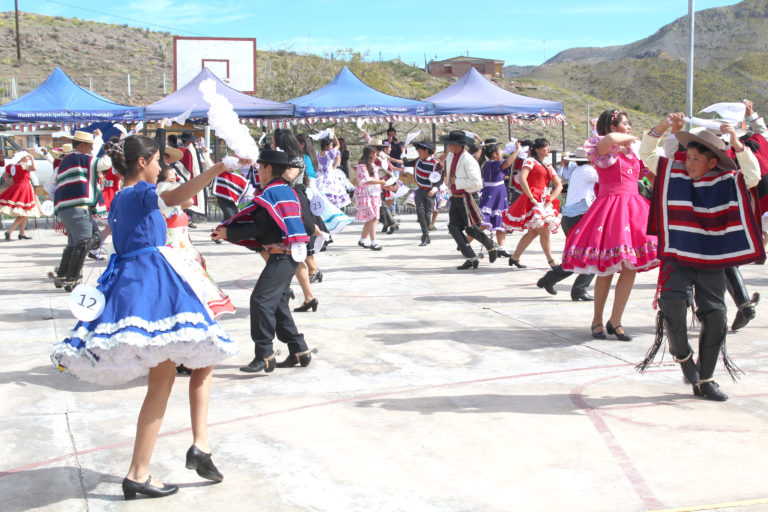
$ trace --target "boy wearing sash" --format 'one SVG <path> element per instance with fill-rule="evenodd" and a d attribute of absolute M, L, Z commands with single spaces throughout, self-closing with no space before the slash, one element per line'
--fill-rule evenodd
<path fill-rule="evenodd" d="M 656 175 L 650 212 L 648 232 L 659 236 L 658 252 L 662 262 L 657 293 L 659 309 L 656 338 L 644 361 L 637 366 L 641 372 L 651 363 L 661 346 L 666 328 L 670 353 L 680 365 L 686 380 L 693 385 L 694 394 L 714 401 L 725 401 L 728 397 L 719 388 L 713 377 L 719 354 L 722 350 L 725 367 L 734 379 L 740 370 L 728 359 L 725 344 L 727 321 L 724 297 L 726 289 L 725 268 L 765 260 L 754 192 L 760 176 L 756 159 L 750 150 L 741 143 L 731 125 L 723 124 L 720 130 L 729 137 L 741 169 L 726 155 L 724 142 L 711 132 L 704 131 L 697 135 L 682 130 L 684 113 L 670 114 L 641 138 L 640 157 Z M 686 313 L 692 296 L 695 303 L 697 317 L 701 325 L 697 363 L 693 358 L 693 350 L 688 342 Z M 672 158 L 665 158 L 658 142 L 669 127 L 684 149 L 675 153 Z"/>

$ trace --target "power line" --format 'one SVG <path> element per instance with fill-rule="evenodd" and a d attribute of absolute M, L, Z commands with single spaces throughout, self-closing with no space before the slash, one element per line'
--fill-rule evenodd
<path fill-rule="evenodd" d="M 44 0 L 47 2 L 85 11 L 103 15 L 123 20 L 130 21 L 141 24 L 143 26 L 152 26 L 162 28 L 177 33 L 184 33 L 204 37 L 211 37 L 206 34 L 202 34 L 190 31 L 177 29 L 175 28 L 157 24 L 144 22 L 146 21 L 121 16 L 110 13 L 89 9 L 74 5 L 54 0 Z"/>

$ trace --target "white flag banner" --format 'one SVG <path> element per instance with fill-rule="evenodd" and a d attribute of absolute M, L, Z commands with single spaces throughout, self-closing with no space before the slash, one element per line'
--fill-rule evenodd
<path fill-rule="evenodd" d="M 406 137 L 405 143 L 406 147 L 408 145 L 421 134 L 421 130 L 417 130 L 419 131 L 408 133 Z"/>
<path fill-rule="evenodd" d="M 694 125 L 701 126 L 715 131 L 719 131 L 723 121 L 705 119 L 694 117 L 690 118 L 688 117 L 683 118 L 685 121 Z"/>
<path fill-rule="evenodd" d="M 172 123 L 176 123 L 180 125 L 184 125 L 192 112 L 196 106 L 194 103 L 188 110 L 179 115 L 169 119 L 168 127 Z"/>
<path fill-rule="evenodd" d="M 724 120 L 731 124 L 739 123 L 744 119 L 746 111 L 746 107 L 745 103 L 727 102 L 712 104 L 699 112 L 710 113 L 714 112 L 719 114 Z"/>

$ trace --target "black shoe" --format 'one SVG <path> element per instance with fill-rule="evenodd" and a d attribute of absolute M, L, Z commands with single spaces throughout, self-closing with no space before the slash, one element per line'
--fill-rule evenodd
<path fill-rule="evenodd" d="M 365 248 L 370 248 L 370 245 L 367 245 L 362 242 L 363 241 L 358 241 L 358 246 Z"/>
<path fill-rule="evenodd" d="M 188 223 L 188 228 L 193 228 L 193 229 L 198 227 L 197 225 L 191 222 Z"/>
<path fill-rule="evenodd" d="M 420 246 L 425 246 L 430 244 L 431 240 L 429 234 L 423 234 L 421 238 L 421 241 Z"/>
<path fill-rule="evenodd" d="M 4 236 L 6 241 L 10 241 L 11 239 L 10 233 L 7 231 L 6 231 Z"/>
<path fill-rule="evenodd" d="M 522 264 L 517 260 L 516 260 L 510 256 L 508 262 L 509 266 L 514 266 L 518 268 L 527 268 L 527 266 Z"/>
<path fill-rule="evenodd" d="M 479 261 L 476 259 L 467 259 L 463 264 L 457 267 L 457 270 L 466 270 L 471 268 L 473 269 L 477 269 L 479 265 Z"/>
<path fill-rule="evenodd" d="M 719 387 L 717 383 L 713 381 L 706 381 L 693 386 L 694 395 L 701 396 L 714 401 L 728 401 L 728 396 L 718 389 Z"/>
<path fill-rule="evenodd" d="M 499 247 L 498 249 L 497 247 L 497 256 L 501 258 L 508 258 L 512 255 L 505 250 Z"/>
<path fill-rule="evenodd" d="M 151 485 L 151 474 L 143 484 L 124 478 L 122 484 L 122 488 L 125 500 L 131 500 L 136 499 L 137 493 L 146 495 L 152 498 L 168 496 L 174 494 L 178 491 L 179 487 L 174 485 L 163 485 L 163 487 L 158 487 Z"/>
<path fill-rule="evenodd" d="M 214 242 L 216 244 L 222 244 L 222 240 L 219 239 L 215 239 Z"/>
<path fill-rule="evenodd" d="M 383 247 L 377 243 L 372 243 L 371 246 L 369 246 L 370 249 L 374 251 L 381 251 Z"/>
<path fill-rule="evenodd" d="M 618 333 L 617 330 L 623 327 L 620 325 L 613 326 L 609 320 L 606 324 L 606 330 L 608 334 L 616 336 L 618 340 L 623 341 L 631 341 L 632 337 L 624 333 Z"/>
<path fill-rule="evenodd" d="M 495 247 L 489 250 L 488 251 L 489 263 L 491 263 L 495 262 L 498 256 L 497 250 Z"/>
<path fill-rule="evenodd" d="M 313 298 L 310 302 L 305 302 L 300 306 L 293 309 L 294 312 L 305 312 L 311 309 L 315 313 L 319 304 L 317 298 Z"/>
<path fill-rule="evenodd" d="M 312 283 L 318 282 L 321 283 L 323 279 L 323 275 L 321 271 L 316 272 L 316 273 L 309 276 L 309 282 Z"/>
<path fill-rule="evenodd" d="M 18 239 L 21 240 L 30 240 L 33 238 L 19 233 L 18 235 Z"/>
<path fill-rule="evenodd" d="M 388 229 L 387 234 L 393 234 L 397 228 L 398 227 L 393 225 Z"/>
<path fill-rule="evenodd" d="M 576 302 L 581 301 L 590 302 L 594 301 L 594 297 L 585 292 L 584 293 L 576 295 L 571 295 L 571 300 Z"/>
<path fill-rule="evenodd" d="M 593 338 L 598 339 L 606 339 L 606 335 L 604 331 L 603 330 L 599 331 L 594 330 L 598 327 L 602 328 L 602 324 L 596 324 L 592 326 L 591 327 L 591 333 Z"/>
<path fill-rule="evenodd" d="M 298 364 L 302 367 L 306 367 L 310 364 L 311 360 L 311 355 L 310 350 L 296 354 L 292 354 L 288 356 L 285 360 L 276 364 L 277 368 L 287 368 L 295 366 Z"/>
<path fill-rule="evenodd" d="M 182 375 L 191 375 L 192 371 L 192 370 L 188 368 L 183 365 L 176 366 L 176 370 L 177 374 Z"/>
<path fill-rule="evenodd" d="M 554 285 L 546 279 L 546 276 L 541 278 L 536 282 L 537 287 L 545 289 L 550 295 L 556 295 L 557 291 L 554 289 Z"/>
<path fill-rule="evenodd" d="M 186 454 L 186 469 L 195 470 L 200 477 L 216 482 L 220 482 L 223 480 L 223 476 L 218 470 L 211 459 L 211 454 L 207 454 L 199 449 L 193 444 L 188 450 Z"/>
<path fill-rule="evenodd" d="M 248 373 L 257 373 L 263 371 L 267 373 L 271 373 L 276 367 L 275 355 L 273 354 L 267 358 L 263 359 L 255 358 L 246 366 L 240 368 L 240 371 Z"/>
<path fill-rule="evenodd" d="M 752 306 L 748 306 L 738 310 L 735 318 L 731 327 L 732 331 L 736 331 L 746 326 L 751 320 L 755 318 L 756 314 L 755 308 Z"/>

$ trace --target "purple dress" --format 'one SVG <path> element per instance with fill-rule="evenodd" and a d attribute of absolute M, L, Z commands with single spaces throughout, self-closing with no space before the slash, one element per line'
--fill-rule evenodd
<path fill-rule="evenodd" d="M 332 204 L 338 208 L 343 208 L 351 202 L 349 195 L 342 179 L 342 171 L 333 167 L 334 161 L 339 152 L 335 149 L 328 149 L 325 155 L 318 154 L 318 159 L 319 167 L 317 170 L 317 179 L 316 184 L 318 189 Z"/>
<path fill-rule="evenodd" d="M 483 217 L 483 227 L 495 231 L 505 231 L 502 221 L 502 216 L 509 206 L 507 188 L 504 178 L 509 174 L 509 167 L 506 171 L 502 169 L 502 161 L 497 161 L 489 160 L 484 165 L 482 169 L 483 187 L 479 206 Z"/>

